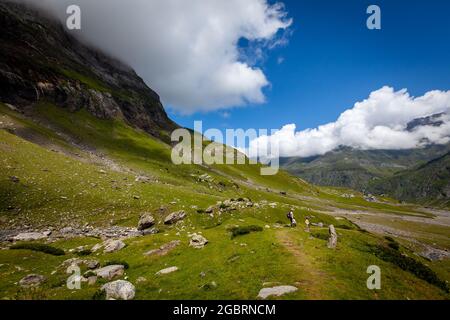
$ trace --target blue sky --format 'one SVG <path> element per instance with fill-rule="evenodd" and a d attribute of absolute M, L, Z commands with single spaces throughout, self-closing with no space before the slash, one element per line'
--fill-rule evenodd
<path fill-rule="evenodd" d="M 255 65 L 262 69 L 272 85 L 264 90 L 267 103 L 235 108 L 225 110 L 229 117 L 224 117 L 224 111 L 216 111 L 185 116 L 169 111 L 170 117 L 183 126 L 193 127 L 193 120 L 203 120 L 205 128 L 272 128 L 277 129 L 289 123 L 297 124 L 297 130 L 315 127 L 335 120 L 343 111 L 352 107 L 355 102 L 364 100 L 372 92 L 386 85 L 393 87 L 398 90 L 406 87 L 412 96 L 419 96 L 430 90 L 450 90 L 450 21 L 447 16 L 450 11 L 450 2 L 442 0 L 428 1 L 358 1 L 354 0 L 338 1 L 289 0 L 284 2 L 288 15 L 294 19 L 288 44 L 266 52 L 267 58 Z M 372 3 L 380 6 L 382 14 L 382 30 L 368 30 L 366 26 L 366 9 Z M 278 64 L 280 57 L 284 62 Z"/>

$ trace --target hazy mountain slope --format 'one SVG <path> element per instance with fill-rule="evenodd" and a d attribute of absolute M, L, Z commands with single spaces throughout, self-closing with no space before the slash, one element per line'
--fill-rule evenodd
<path fill-rule="evenodd" d="M 392 195 L 397 198 L 409 201 L 417 201 L 418 199 L 433 204 L 441 204 L 448 205 L 450 196 L 450 152 L 427 163 L 410 170 L 403 171 L 389 178 L 377 181 L 370 186 L 370 190 L 377 193 L 383 193 Z"/>
<path fill-rule="evenodd" d="M 440 156 L 450 150 L 450 145 L 432 145 L 422 149 L 394 150 L 359 150 L 347 147 L 342 147 L 336 150 L 329 152 L 322 156 L 307 158 L 287 158 L 282 160 L 282 167 L 293 174 L 303 178 L 313 184 L 348 187 L 359 190 L 363 190 L 367 188 L 368 184 L 379 179 L 386 178 L 397 172 L 408 169 L 413 168 L 419 164 L 423 164 L 435 158 Z"/>

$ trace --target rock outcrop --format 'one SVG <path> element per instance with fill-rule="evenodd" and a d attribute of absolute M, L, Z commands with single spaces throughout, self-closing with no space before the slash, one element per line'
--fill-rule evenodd
<path fill-rule="evenodd" d="M 330 225 L 329 228 L 329 235 L 328 244 L 328 248 L 333 249 L 335 249 L 337 245 L 338 236 L 337 235 L 334 225 Z"/>
<path fill-rule="evenodd" d="M 179 221 L 185 218 L 186 216 L 186 215 L 185 211 L 181 210 L 181 211 L 174 212 L 170 214 L 165 218 L 164 223 L 164 224 L 169 225 L 174 224 Z"/>

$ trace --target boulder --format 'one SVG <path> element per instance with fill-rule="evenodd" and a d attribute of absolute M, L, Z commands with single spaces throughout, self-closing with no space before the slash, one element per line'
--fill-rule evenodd
<path fill-rule="evenodd" d="M 138 223 L 138 228 L 136 228 L 140 231 L 151 228 L 155 223 L 155 220 L 153 216 L 149 213 L 144 213 L 140 218 L 139 222 Z"/>
<path fill-rule="evenodd" d="M 164 223 L 170 225 L 170 224 L 174 224 L 179 221 L 185 218 L 186 216 L 186 214 L 184 210 L 182 210 L 180 211 L 174 212 L 170 214 L 165 218 Z"/>
<path fill-rule="evenodd" d="M 126 246 L 124 242 L 120 240 L 115 240 L 111 239 L 109 240 L 108 240 L 103 243 L 104 253 L 110 253 L 118 251 L 122 249 Z"/>
<path fill-rule="evenodd" d="M 330 236 L 328 240 L 328 248 L 332 249 L 336 248 L 337 243 L 337 239 L 338 239 L 336 231 L 334 226 L 332 225 L 330 225 L 329 228 L 329 234 Z"/>
<path fill-rule="evenodd" d="M 19 281 L 19 285 L 26 288 L 32 287 L 36 287 L 42 284 L 46 279 L 44 276 L 37 274 L 30 274 L 26 276 Z"/>
<path fill-rule="evenodd" d="M 121 276 L 124 274 L 125 269 L 123 265 L 111 265 L 93 271 L 97 276 L 102 278 L 104 279 L 111 280 L 116 277 Z"/>
<path fill-rule="evenodd" d="M 204 247 L 208 242 L 208 240 L 204 237 L 200 235 L 196 234 L 193 234 L 190 241 L 190 246 L 194 247 L 195 248 L 200 249 Z"/>
<path fill-rule="evenodd" d="M 20 233 L 14 237 L 13 238 L 14 241 L 28 241 L 39 240 L 47 238 L 47 237 L 44 233 L 34 232 L 27 232 L 25 233 Z"/>
<path fill-rule="evenodd" d="M 161 270 L 156 273 L 156 275 L 163 275 L 168 274 L 174 272 L 178 270 L 178 267 L 174 266 L 172 267 L 166 268 Z"/>
<path fill-rule="evenodd" d="M 285 294 L 294 292 L 298 290 L 299 289 L 293 286 L 288 286 L 284 285 L 286 286 L 277 286 L 269 288 L 265 288 L 261 289 L 258 295 L 258 298 L 265 299 L 271 296 L 280 296 Z"/>
<path fill-rule="evenodd" d="M 123 280 L 116 280 L 118 281 L 109 282 L 102 286 L 101 290 L 105 291 L 107 300 L 130 300 L 134 299 L 135 295 L 135 289 L 134 285 L 127 281 Z"/>

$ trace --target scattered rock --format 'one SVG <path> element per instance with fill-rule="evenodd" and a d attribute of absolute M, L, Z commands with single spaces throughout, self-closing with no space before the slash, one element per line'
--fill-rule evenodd
<path fill-rule="evenodd" d="M 14 237 L 13 238 L 14 241 L 28 241 L 39 240 L 47 238 L 47 237 L 44 233 L 34 232 L 28 232 L 26 233 L 20 233 Z"/>
<path fill-rule="evenodd" d="M 258 298 L 265 299 L 269 297 L 270 296 L 280 296 L 285 294 L 294 292 L 298 290 L 299 289 L 293 286 L 275 286 L 277 287 L 265 288 L 261 289 L 258 295 Z"/>
<path fill-rule="evenodd" d="M 200 235 L 196 234 L 191 235 L 190 246 L 199 249 L 203 248 L 208 242 L 208 240 L 204 237 Z"/>
<path fill-rule="evenodd" d="M 72 258 L 64 261 L 61 265 L 61 267 L 66 268 L 72 265 L 77 266 L 83 265 L 92 270 L 97 268 L 101 265 L 100 264 L 98 260 L 94 260 L 88 259 L 84 260 L 79 258 Z"/>
<path fill-rule="evenodd" d="M 134 299 L 135 295 L 135 289 L 134 285 L 127 281 L 122 280 L 118 280 L 116 281 L 104 284 L 101 289 L 101 290 L 105 291 L 107 300 L 130 300 Z"/>
<path fill-rule="evenodd" d="M 163 275 L 168 274 L 174 272 L 178 270 L 178 267 L 174 266 L 172 267 L 166 268 L 161 270 L 156 273 L 156 275 Z"/>
<path fill-rule="evenodd" d="M 180 244 L 180 242 L 179 240 L 175 240 L 163 245 L 157 249 L 153 249 L 143 254 L 147 256 L 156 255 L 163 256 L 167 254 L 168 252 L 172 250 Z"/>
<path fill-rule="evenodd" d="M 94 285 L 97 281 L 97 276 L 92 276 L 88 277 L 88 285 Z"/>
<path fill-rule="evenodd" d="M 159 229 L 154 227 L 152 228 L 146 229 L 142 231 L 141 232 L 141 233 L 143 236 L 156 234 L 159 233 Z"/>
<path fill-rule="evenodd" d="M 141 276 L 137 278 L 136 283 L 140 283 L 145 282 L 148 280 L 144 277 Z"/>
<path fill-rule="evenodd" d="M 169 214 L 166 218 L 165 217 L 164 224 L 174 224 L 179 221 L 185 218 L 186 216 L 186 214 L 184 210 L 179 211 Z"/>
<path fill-rule="evenodd" d="M 209 214 L 214 212 L 214 206 L 212 206 L 208 207 L 205 211 L 205 213 Z"/>
<path fill-rule="evenodd" d="M 44 276 L 36 274 L 30 274 L 26 276 L 19 281 L 19 285 L 26 288 L 32 287 L 36 287 L 42 284 L 46 279 Z"/>
<path fill-rule="evenodd" d="M 149 213 L 144 213 L 140 218 L 139 222 L 138 223 L 138 228 L 136 228 L 140 231 L 151 228 L 155 223 L 155 220 L 153 216 Z"/>
<path fill-rule="evenodd" d="M 104 279 L 111 280 L 116 277 L 121 276 L 124 274 L 125 269 L 123 265 L 111 265 L 93 271 L 97 276 L 102 278 Z"/>
<path fill-rule="evenodd" d="M 110 253 L 118 251 L 122 249 L 126 246 L 124 242 L 120 240 L 115 240 L 111 239 L 109 240 L 108 240 L 103 243 L 104 253 Z"/>
<path fill-rule="evenodd" d="M 330 225 L 329 228 L 329 234 L 330 236 L 328 242 L 328 248 L 332 249 L 336 248 L 337 242 L 337 234 L 334 226 L 332 225 Z"/>

